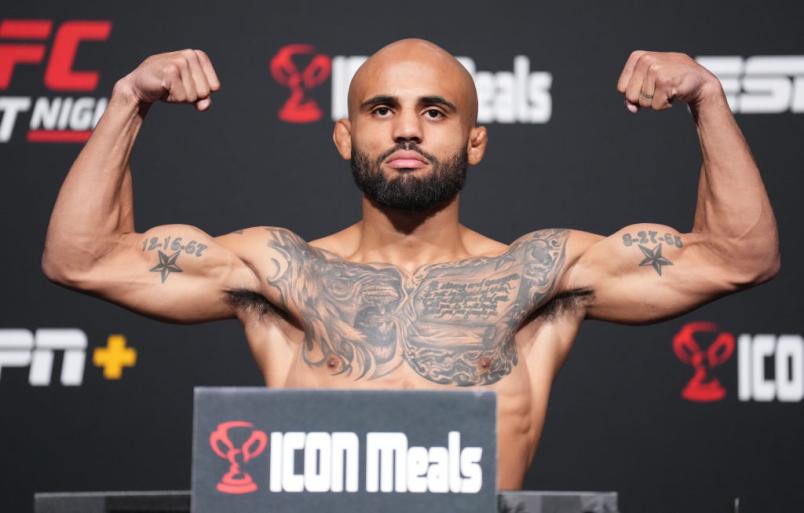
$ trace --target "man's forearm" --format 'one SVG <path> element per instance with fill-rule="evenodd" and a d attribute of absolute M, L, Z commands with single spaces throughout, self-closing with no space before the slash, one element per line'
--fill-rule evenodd
<path fill-rule="evenodd" d="M 131 152 L 146 111 L 122 81 L 116 84 L 108 106 L 92 135 L 73 164 L 61 188 L 52 213 L 46 239 L 43 265 L 47 274 L 56 275 L 86 267 L 107 252 L 115 236 L 134 230 L 132 182 L 129 161 Z"/>
<path fill-rule="evenodd" d="M 770 203 L 758 169 L 747 144 L 730 110 L 719 83 L 713 82 L 699 102 L 690 105 L 696 121 L 703 159 L 695 220 L 693 231 L 712 236 L 712 248 L 724 258 L 749 272 L 757 272 L 759 280 L 773 274 L 778 267 L 778 238 L 776 224 Z"/>

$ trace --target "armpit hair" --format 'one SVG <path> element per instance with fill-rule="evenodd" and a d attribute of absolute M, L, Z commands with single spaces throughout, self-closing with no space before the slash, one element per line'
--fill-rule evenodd
<path fill-rule="evenodd" d="M 594 299 L 594 293 L 592 289 L 586 288 L 580 288 L 564 291 L 557 294 L 549 301 L 536 310 L 531 318 L 541 317 L 547 320 L 551 320 L 562 315 L 574 313 L 589 303 Z"/>
<path fill-rule="evenodd" d="M 267 299 L 260 293 L 245 289 L 226 290 L 226 302 L 238 310 L 251 311 L 258 313 L 261 316 L 276 313 L 275 309 Z"/>

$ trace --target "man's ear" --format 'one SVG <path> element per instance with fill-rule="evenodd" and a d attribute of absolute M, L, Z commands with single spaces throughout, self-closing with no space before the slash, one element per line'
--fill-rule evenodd
<path fill-rule="evenodd" d="M 483 158 L 488 141 L 486 128 L 481 126 L 476 126 L 471 129 L 467 149 L 468 161 L 469 165 L 477 165 Z"/>
<path fill-rule="evenodd" d="M 352 151 L 351 130 L 351 125 L 349 119 L 343 118 L 336 121 L 333 130 L 333 141 L 337 150 L 343 159 L 350 160 Z"/>

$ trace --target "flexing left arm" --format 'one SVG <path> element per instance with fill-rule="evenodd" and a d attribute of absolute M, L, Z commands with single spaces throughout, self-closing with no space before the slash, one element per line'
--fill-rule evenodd
<path fill-rule="evenodd" d="M 648 322 L 679 315 L 715 298 L 769 280 L 780 268 L 777 227 L 768 196 L 748 146 L 730 110 L 718 79 L 685 54 L 636 51 L 631 54 L 621 74 L 617 87 L 625 96 L 627 108 L 634 113 L 641 109 L 665 110 L 675 99 L 689 104 L 697 129 L 703 158 L 694 223 L 690 233 L 682 234 L 668 226 L 647 224 L 629 226 L 606 238 L 581 232 L 572 233 L 568 249 L 576 255 L 563 280 L 565 288 L 591 288 L 595 294 L 586 312 L 591 317 L 630 323 Z"/>

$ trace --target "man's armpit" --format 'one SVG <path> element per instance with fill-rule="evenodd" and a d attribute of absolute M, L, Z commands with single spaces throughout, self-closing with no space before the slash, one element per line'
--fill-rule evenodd
<path fill-rule="evenodd" d="M 246 289 L 234 289 L 226 291 L 226 300 L 228 304 L 237 310 L 241 310 L 249 312 L 255 312 L 261 317 L 275 313 L 275 308 L 262 294 Z"/>
<path fill-rule="evenodd" d="M 535 311 L 532 317 L 540 317 L 546 320 L 552 320 L 567 314 L 574 315 L 584 310 L 590 304 L 594 301 L 594 291 L 589 288 L 584 288 L 580 289 L 568 290 L 555 294 L 550 300 Z"/>

